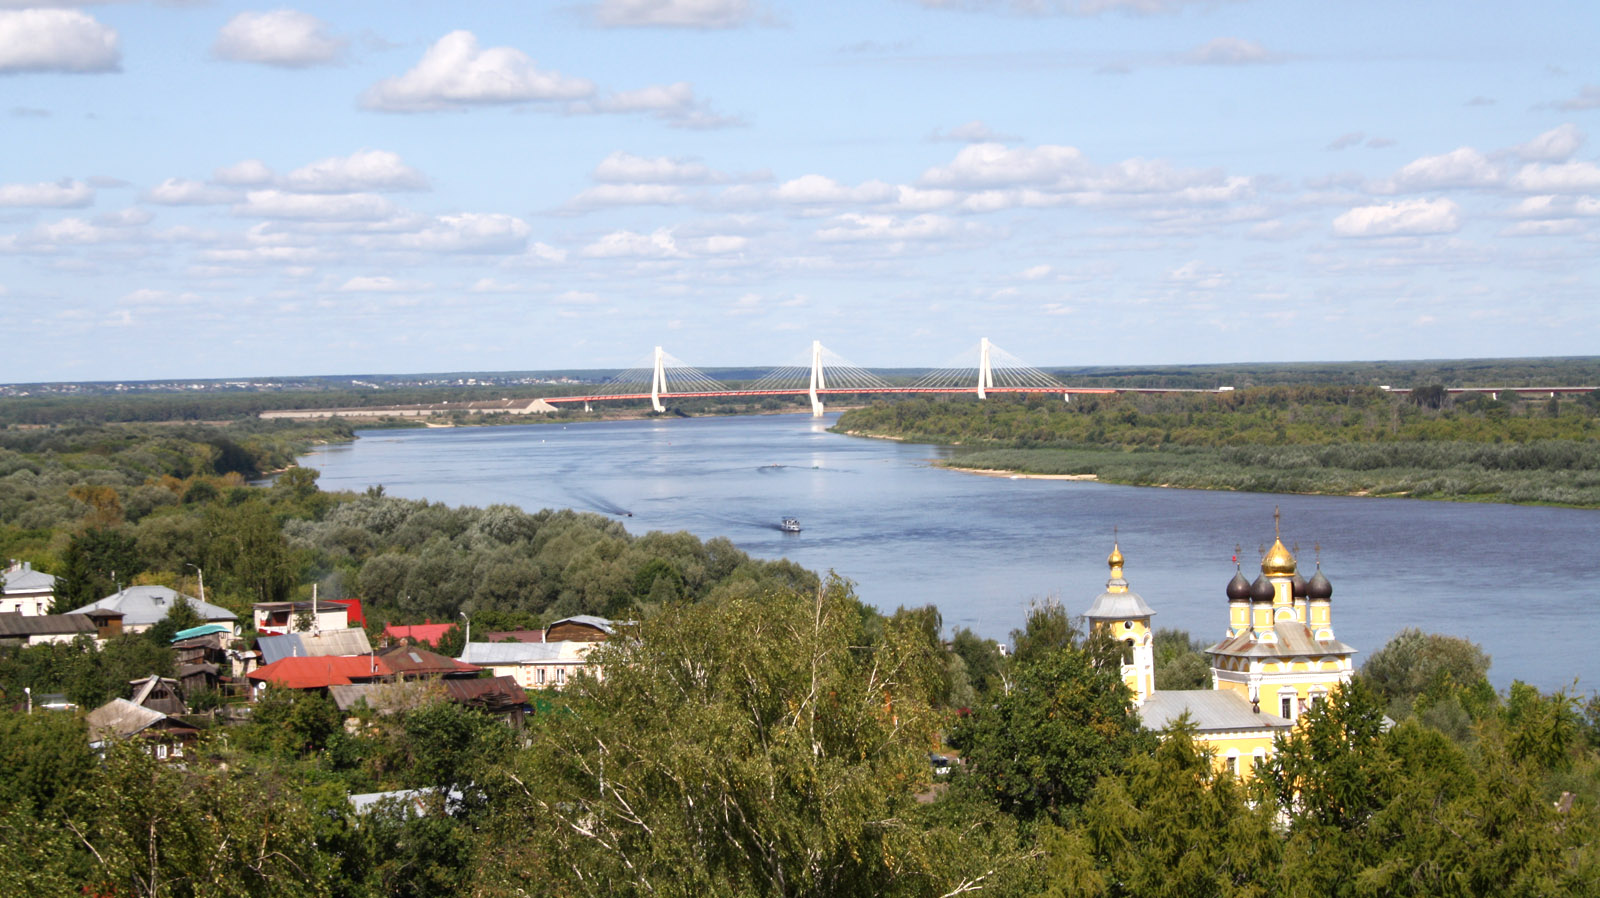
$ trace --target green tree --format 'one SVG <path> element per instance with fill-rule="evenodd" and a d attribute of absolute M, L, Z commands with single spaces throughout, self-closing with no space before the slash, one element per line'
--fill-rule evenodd
<path fill-rule="evenodd" d="M 121 528 L 92 527 L 70 537 L 62 558 L 62 572 L 58 580 L 51 613 L 64 613 L 111 595 L 145 569 L 138 552 L 134 537 Z"/>
<path fill-rule="evenodd" d="M 1368 658 L 1360 670 L 1360 677 L 1374 689 L 1386 704 L 1387 714 L 1398 720 L 1410 715 L 1420 699 L 1424 705 L 1449 697 L 1462 688 L 1476 690 L 1480 696 L 1488 686 L 1486 675 L 1491 663 L 1489 656 L 1477 645 L 1461 638 L 1427 633 L 1415 628 L 1406 628 Z"/>
<path fill-rule="evenodd" d="M 580 676 L 568 689 L 569 712 L 542 715 L 503 787 L 507 796 L 490 831 L 496 864 L 481 864 L 480 894 L 644 895 L 940 895 L 993 871 L 992 858 L 944 851 L 950 844 L 902 822 L 916 811 L 911 793 L 929 778 L 926 754 L 934 723 L 930 705 L 941 672 L 928 661 L 925 637 L 906 622 L 886 624 L 881 639 L 867 639 L 864 610 L 841 582 L 812 595 L 772 594 L 669 608 L 598 650 L 606 672 L 603 681 Z"/>
<path fill-rule="evenodd" d="M 1211 687 L 1211 673 L 1210 662 L 1204 652 L 1206 647 L 1204 643 L 1194 639 L 1186 631 L 1162 628 L 1155 631 L 1153 642 L 1153 650 L 1155 669 L 1155 686 L 1157 690 L 1186 690 L 1207 689 Z"/>
<path fill-rule="evenodd" d="M 979 791 L 1006 811 L 1025 819 L 1041 817 L 1063 820 L 1082 804 L 1100 777 L 1118 772 L 1130 757 L 1153 749 L 1153 736 L 1139 728 L 1136 716 L 1130 712 L 1131 695 L 1114 664 L 1094 664 L 1087 650 L 1057 647 L 1047 651 L 1032 651 L 1012 664 L 1010 689 L 956 724 L 949 741 L 963 752 L 971 776 Z"/>
<path fill-rule="evenodd" d="M 1269 811 L 1252 807 L 1239 780 L 1230 774 L 1217 774 L 1210 751 L 1195 741 L 1193 724 L 1185 717 L 1168 729 L 1153 756 L 1137 755 L 1129 759 L 1124 773 L 1101 780 L 1084 809 L 1078 828 L 1091 850 L 1101 876 L 1087 880 L 1094 888 L 1084 890 L 1077 881 L 1055 882 L 1057 894 L 1190 898 L 1279 894 L 1275 881 L 1281 858 L 1281 844 Z"/>

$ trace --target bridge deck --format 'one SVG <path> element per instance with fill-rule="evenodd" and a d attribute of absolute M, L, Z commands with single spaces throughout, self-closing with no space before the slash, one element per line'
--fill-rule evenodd
<path fill-rule="evenodd" d="M 819 396 L 874 394 L 975 394 L 974 387 L 866 387 L 862 388 L 830 388 L 817 390 Z M 660 399 L 727 397 L 800 396 L 809 395 L 809 389 L 789 389 L 660 392 Z M 1110 394 L 1129 391 L 1110 388 L 1076 388 L 1070 387 L 1050 388 L 1002 386 L 985 388 L 987 393 L 1037 393 Z M 653 398 L 650 392 L 581 396 L 543 397 L 547 403 L 564 403 L 640 399 L 647 400 Z"/>

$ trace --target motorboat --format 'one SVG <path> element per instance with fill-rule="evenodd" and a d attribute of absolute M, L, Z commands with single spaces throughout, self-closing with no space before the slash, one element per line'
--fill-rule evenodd
<path fill-rule="evenodd" d="M 784 517 L 781 522 L 780 528 L 783 532 L 790 533 L 797 533 L 801 532 L 801 525 L 797 518 L 791 517 Z"/>

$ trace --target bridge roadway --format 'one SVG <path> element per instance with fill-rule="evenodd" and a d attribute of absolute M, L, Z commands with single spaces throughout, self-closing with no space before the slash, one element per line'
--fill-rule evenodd
<path fill-rule="evenodd" d="M 549 404 L 622 400 L 649 400 L 657 396 L 661 399 L 727 397 L 794 396 L 810 395 L 812 391 L 806 388 L 788 388 L 782 389 L 660 392 L 620 393 L 585 396 L 564 396 L 542 397 Z M 976 391 L 973 387 L 895 387 L 819 388 L 814 392 L 818 395 L 895 394 L 971 394 Z M 986 387 L 985 392 L 1002 393 L 1018 393 L 1111 394 L 1121 392 L 1216 392 L 1212 390 L 1142 390 L 1110 388 L 1090 388 Z"/>

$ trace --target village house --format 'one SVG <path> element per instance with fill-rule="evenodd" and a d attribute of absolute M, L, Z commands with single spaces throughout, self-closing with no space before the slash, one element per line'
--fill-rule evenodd
<path fill-rule="evenodd" d="M 42 616 L 48 614 L 53 603 L 56 578 L 52 575 L 33 569 L 31 563 L 13 560 L 3 573 L 3 592 L 0 596 L 0 614 L 13 613 L 29 616 Z"/>
<path fill-rule="evenodd" d="M 280 635 L 304 630 L 311 631 L 336 630 L 364 626 L 365 622 L 359 599 L 302 601 L 254 603 L 253 608 L 253 626 L 258 633 Z"/>
<path fill-rule="evenodd" d="M 128 587 L 110 596 L 71 611 L 74 614 L 87 614 L 99 610 L 122 612 L 121 625 L 123 632 L 140 633 L 150 629 L 166 617 L 180 596 L 184 599 L 204 623 L 216 623 L 227 627 L 230 635 L 238 636 L 238 618 L 232 611 L 182 594 L 166 586 L 147 585 Z"/>
<path fill-rule="evenodd" d="M 120 612 L 99 609 L 83 614 L 63 614 L 31 616 L 13 612 L 0 614 L 0 643 L 13 643 L 21 645 L 36 645 L 48 643 L 70 643 L 80 636 L 88 636 L 100 644 L 122 632 L 121 626 L 122 616 Z"/>
<path fill-rule="evenodd" d="M 509 676 L 523 689 L 563 688 L 570 679 L 580 671 L 587 671 L 597 677 L 602 675 L 599 665 L 591 663 L 588 657 L 597 644 L 605 642 L 616 633 L 614 622 L 590 614 L 561 619 L 545 628 L 543 642 L 519 642 L 467 643 L 460 660 L 487 668 L 496 676 Z"/>

